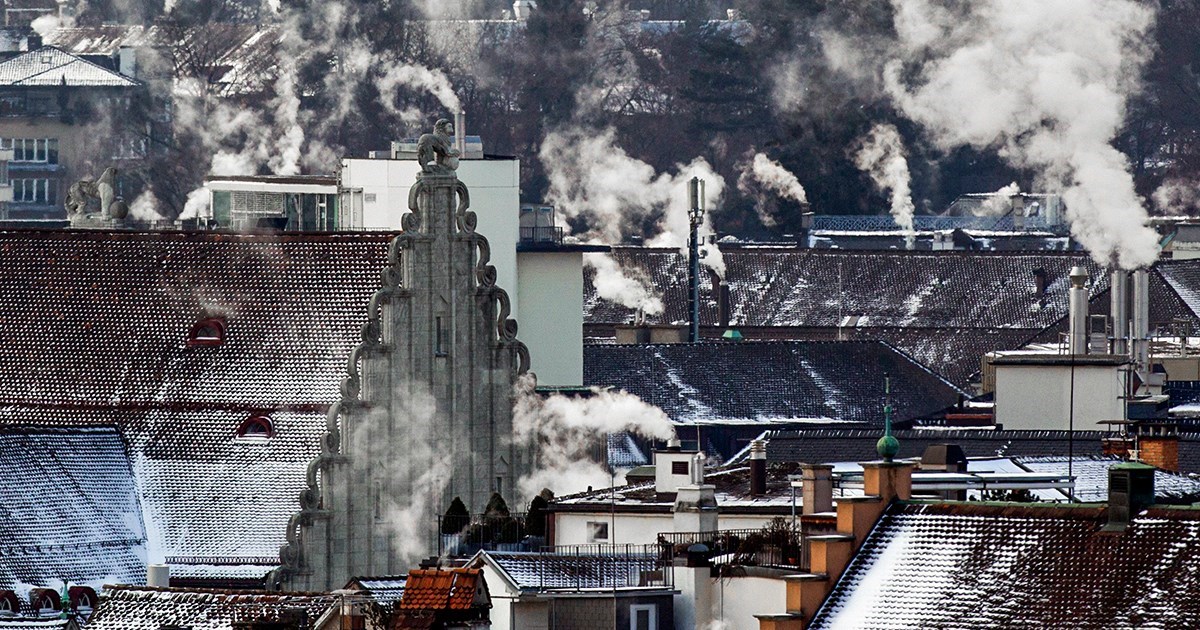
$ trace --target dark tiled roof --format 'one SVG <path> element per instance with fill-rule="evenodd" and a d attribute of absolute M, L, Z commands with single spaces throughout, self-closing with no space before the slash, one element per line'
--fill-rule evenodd
<path fill-rule="evenodd" d="M 90 630 L 160 630 L 164 627 L 178 626 L 198 630 L 233 630 L 235 621 L 273 619 L 291 614 L 303 613 L 308 623 L 313 623 L 326 611 L 337 604 L 337 598 L 323 594 L 282 593 L 259 591 L 227 591 L 192 589 L 117 586 L 106 588 L 100 605 L 86 627 Z"/>
<path fill-rule="evenodd" d="M 1069 268 L 1084 265 L 1095 280 L 1093 295 L 1107 288 L 1107 278 L 1086 253 L 944 252 L 837 252 L 775 247 L 735 247 L 723 252 L 731 294 L 732 326 L 837 327 L 843 315 L 865 317 L 860 326 L 920 328 L 1017 328 L 1036 330 L 1053 324 L 1066 314 Z M 615 247 L 611 255 L 625 268 L 637 270 L 661 290 L 666 311 L 657 321 L 686 322 L 686 260 L 679 250 Z M 632 321 L 633 311 L 599 298 L 592 282 L 594 271 L 589 267 L 585 274 L 585 322 L 590 323 L 626 323 Z M 716 310 L 708 274 L 702 274 L 702 323 L 715 326 Z M 1049 278 L 1046 298 L 1036 296 L 1034 270 L 1043 269 Z"/>
<path fill-rule="evenodd" d="M 936 411 L 957 401 L 959 390 L 889 346 L 876 342 L 744 342 L 646 345 L 594 345 L 584 347 L 584 372 L 587 385 L 617 387 L 663 409 L 674 421 L 684 423 L 727 422 L 837 421 L 882 422 L 884 374 L 891 374 L 897 421 Z"/>
<path fill-rule="evenodd" d="M 1077 479 L 1073 494 L 1077 500 L 1084 502 L 1107 502 L 1108 494 L 1109 468 L 1124 461 L 1115 457 L 1077 457 L 1068 463 L 1068 457 L 1059 455 L 1043 457 L 1022 457 L 1013 459 L 1020 466 L 1032 472 L 1061 474 L 1065 475 L 1069 472 Z M 1190 501 L 1200 499 L 1200 480 L 1186 475 L 1155 469 L 1154 480 L 1156 497 L 1161 500 L 1182 499 Z"/>
<path fill-rule="evenodd" d="M 449 569 L 411 569 L 398 607 L 403 610 L 421 610 L 430 611 L 453 610 L 468 610 L 475 604 L 477 589 L 481 588 L 482 577 L 480 569 L 461 568 Z"/>
<path fill-rule="evenodd" d="M 973 629 L 1010 628 L 1200 628 L 1200 574 L 1194 568 L 1200 549 L 1200 510 L 1152 509 L 1140 515 L 1123 534 L 1099 531 L 1106 521 L 1104 508 L 950 504 L 930 505 L 899 505 L 884 516 L 869 536 L 809 627 L 816 629 L 854 627 L 867 630 L 908 627 Z"/>
<path fill-rule="evenodd" d="M 352 579 L 348 585 L 347 589 L 360 589 L 364 591 L 376 602 L 384 605 L 388 605 L 400 600 L 404 593 L 407 575 L 394 576 L 362 577 Z"/>
<path fill-rule="evenodd" d="M 135 405 L 194 405 L 267 407 L 334 402 L 345 362 L 357 340 L 369 299 L 385 261 L 388 234 L 279 236 L 206 233 L 54 232 L 0 232 L 0 382 L 6 383 L 0 401 L 24 404 L 82 402 Z M 187 334 L 205 316 L 225 317 L 227 342 L 217 347 L 187 347 Z"/>
<path fill-rule="evenodd" d="M 74 581 L 99 585 L 103 580 L 144 581 L 146 536 L 140 514 L 133 472 L 119 432 L 111 427 L 45 428 L 0 426 L 0 541 L 0 589 L 27 590 L 29 585 L 57 587 L 65 576 Z"/>
<path fill-rule="evenodd" d="M 1071 452 L 1078 457 L 1092 457 L 1101 455 L 1101 439 L 1108 434 L 1100 431 L 1075 431 L 1073 440 L 1068 440 L 1069 432 L 1058 430 L 948 430 L 916 429 L 894 432 L 900 443 L 899 458 L 920 458 L 929 445 L 950 443 L 960 445 L 967 457 L 991 457 L 998 456 L 1017 457 L 1064 456 Z M 811 463 L 872 460 L 877 458 L 875 444 L 879 437 L 878 430 L 854 429 L 814 429 L 790 431 L 773 431 L 768 436 L 767 452 L 769 460 Z M 1185 473 L 1200 473 L 1200 433 L 1181 433 L 1178 446 L 1179 470 Z"/>
<path fill-rule="evenodd" d="M 1068 453 L 1068 431 L 918 430 L 894 431 L 900 443 L 899 458 L 920 458 L 929 445 L 953 443 L 961 446 L 968 457 L 1058 455 Z M 879 430 L 849 429 L 815 429 L 809 430 L 772 432 L 768 437 L 767 451 L 769 460 L 816 463 L 850 461 L 863 461 L 877 459 L 876 443 L 880 436 Z M 1104 434 L 1098 431 L 1076 431 L 1074 441 L 1074 454 L 1082 456 L 1100 455 L 1100 441 Z"/>
<path fill-rule="evenodd" d="M 908 328 L 866 327 L 848 331 L 848 338 L 858 340 L 876 340 L 885 342 L 908 355 L 922 365 L 935 372 L 960 388 L 965 388 L 981 370 L 981 359 L 986 353 L 1001 349 L 1014 349 L 1026 345 L 1034 333 L 1027 329 L 989 328 Z"/>

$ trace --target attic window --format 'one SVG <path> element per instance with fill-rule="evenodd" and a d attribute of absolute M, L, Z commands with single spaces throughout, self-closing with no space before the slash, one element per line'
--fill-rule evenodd
<path fill-rule="evenodd" d="M 237 433 L 238 437 L 245 438 L 259 438 L 264 439 L 273 437 L 274 433 L 273 423 L 267 415 L 254 415 L 245 420 L 239 427 Z"/>
<path fill-rule="evenodd" d="M 220 345 L 225 341 L 226 333 L 226 329 L 224 320 L 220 318 L 205 318 L 193 325 L 188 334 L 187 344 L 189 347 L 196 346 L 213 346 Z"/>

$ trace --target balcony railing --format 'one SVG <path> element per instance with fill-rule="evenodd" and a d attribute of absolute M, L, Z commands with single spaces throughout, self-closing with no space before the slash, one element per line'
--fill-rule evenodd
<path fill-rule="evenodd" d="M 808 572 L 810 563 L 809 548 L 806 538 L 810 536 L 836 533 L 836 524 L 814 523 L 803 525 L 802 529 L 797 530 L 786 524 L 774 525 L 761 529 L 722 530 L 715 532 L 668 532 L 659 534 L 658 539 L 662 554 L 675 558 L 687 558 L 689 547 L 700 543 L 708 548 L 708 560 L 716 565 L 779 567 Z"/>
<path fill-rule="evenodd" d="M 537 226 L 533 227 L 520 227 L 520 243 L 531 243 L 561 245 L 563 240 L 563 228 L 551 226 Z"/>

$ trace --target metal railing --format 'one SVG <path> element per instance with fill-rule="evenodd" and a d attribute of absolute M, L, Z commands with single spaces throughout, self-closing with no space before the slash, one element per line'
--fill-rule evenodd
<path fill-rule="evenodd" d="M 687 558 L 689 547 L 698 544 L 707 547 L 708 560 L 716 565 L 779 567 L 808 571 L 810 564 L 809 546 L 806 539 L 810 536 L 836 533 L 836 525 L 832 523 L 804 523 L 799 530 L 785 524 L 756 529 L 723 530 L 715 532 L 667 532 L 657 535 L 662 554 L 675 558 Z"/>
<path fill-rule="evenodd" d="M 531 534 L 526 513 L 512 513 L 506 517 L 501 516 L 465 518 L 461 523 L 448 524 L 445 516 L 438 516 L 438 556 L 469 556 L 480 550 L 497 551 L 534 551 L 540 549 L 545 543 L 544 536 L 539 533 L 544 530 L 544 523 L 541 529 L 535 528 Z M 457 530 L 456 533 L 444 533 L 448 530 Z"/>
<path fill-rule="evenodd" d="M 563 228 L 552 226 L 536 226 L 534 227 L 520 227 L 519 239 L 523 243 L 542 243 L 560 245 L 563 240 Z"/>
<path fill-rule="evenodd" d="M 521 564 L 521 575 L 529 576 L 522 583 L 522 588 L 535 588 L 539 590 L 575 590 L 673 586 L 673 569 L 669 558 L 662 556 L 660 545 L 614 544 L 594 544 L 589 545 L 555 546 L 542 547 L 538 552 L 520 554 L 504 559 L 505 563 Z"/>

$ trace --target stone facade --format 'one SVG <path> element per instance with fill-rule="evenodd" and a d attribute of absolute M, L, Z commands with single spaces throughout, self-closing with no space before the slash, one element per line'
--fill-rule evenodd
<path fill-rule="evenodd" d="M 472 511 L 480 512 L 494 491 L 514 505 L 516 481 L 531 468 L 533 453 L 511 441 L 514 385 L 529 366 L 526 347 L 516 339 L 517 323 L 509 317 L 509 297 L 496 283 L 487 240 L 476 232 L 466 187 L 452 174 L 420 174 L 409 195 L 409 212 L 402 217 L 403 233 L 392 242 L 382 284 L 370 301 L 362 342 L 348 361 L 349 376 L 342 383 L 342 400 L 331 409 L 321 455 L 309 465 L 308 488 L 301 496 L 301 510 L 288 522 L 288 542 L 281 550 L 282 566 L 272 578 L 276 586 L 290 590 L 319 591 L 341 588 L 352 576 L 404 574 L 416 560 L 436 551 L 437 517 L 455 496 L 461 497 Z"/>

